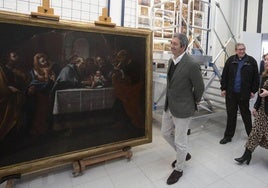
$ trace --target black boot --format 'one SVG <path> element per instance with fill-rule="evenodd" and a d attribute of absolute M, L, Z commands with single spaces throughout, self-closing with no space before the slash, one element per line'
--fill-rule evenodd
<path fill-rule="evenodd" d="M 235 158 L 236 161 L 240 163 L 244 163 L 246 160 L 246 164 L 249 165 L 250 161 L 251 161 L 252 153 L 249 149 L 246 148 L 246 149 L 242 157 L 238 158 Z"/>

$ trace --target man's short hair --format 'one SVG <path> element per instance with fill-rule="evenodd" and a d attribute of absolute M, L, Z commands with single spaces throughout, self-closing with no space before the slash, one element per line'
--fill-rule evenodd
<path fill-rule="evenodd" d="M 187 49 L 189 42 L 189 41 L 186 35 L 182 33 L 175 33 L 173 36 L 173 38 L 177 38 L 181 41 L 180 42 L 181 47 L 185 47 L 185 51 Z"/>

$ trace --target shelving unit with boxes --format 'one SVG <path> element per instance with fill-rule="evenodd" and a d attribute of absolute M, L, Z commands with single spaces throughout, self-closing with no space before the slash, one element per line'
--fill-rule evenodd
<path fill-rule="evenodd" d="M 138 5 L 138 27 L 144 27 L 149 28 L 153 30 L 153 55 L 154 63 L 161 65 L 160 67 L 162 68 L 164 62 L 164 67 L 166 67 L 165 63 L 170 57 L 170 41 L 172 37 L 175 32 L 182 32 L 186 34 L 189 38 L 190 42 L 189 49 L 190 53 L 195 54 L 199 53 L 203 54 L 205 50 L 207 38 L 206 31 L 201 29 L 205 26 L 205 17 L 204 6 L 202 6 L 201 0 L 139 0 Z"/>
<path fill-rule="evenodd" d="M 167 1 L 163 2 L 159 1 L 154 1 L 154 4 L 152 5 L 151 12 L 151 29 L 152 29 L 154 33 L 153 48 L 153 58 L 157 68 L 166 68 L 166 63 L 167 61 L 170 57 L 170 41 L 173 35 L 176 30 L 175 26 L 177 25 L 176 21 L 176 10 L 177 12 L 176 4 L 177 4 L 176 0 L 172 0 L 174 1 Z"/>
<path fill-rule="evenodd" d="M 176 27 L 176 1 L 169 1 L 169 2 L 154 4 L 152 8 L 151 17 L 151 29 L 153 30 L 154 34 L 154 48 L 153 50 L 157 52 L 169 51 L 170 46 L 169 45 L 169 41 L 176 30 L 175 25 Z"/>
<path fill-rule="evenodd" d="M 138 10 L 137 22 L 138 22 L 137 24 L 138 28 L 150 28 L 150 21 L 151 7 L 150 9 L 151 5 L 151 0 L 139 0 L 138 2 L 138 6 L 137 10 Z"/>

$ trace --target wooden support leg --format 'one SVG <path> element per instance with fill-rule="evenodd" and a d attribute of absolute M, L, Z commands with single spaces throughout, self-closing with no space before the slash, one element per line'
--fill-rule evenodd
<path fill-rule="evenodd" d="M 80 161 L 77 161 L 73 162 L 73 172 L 72 173 L 74 177 L 76 177 L 82 175 L 81 164 L 80 166 Z"/>
<path fill-rule="evenodd" d="M 6 187 L 4 188 L 13 188 L 14 184 L 15 179 L 14 181 L 14 179 L 9 179 L 8 181 L 7 179 Z"/>
<path fill-rule="evenodd" d="M 5 188 L 13 188 L 15 180 L 18 179 L 22 178 L 21 177 L 21 174 L 14 174 L 6 176 L 5 176 L 0 179 L 0 184 L 1 184 L 6 181 L 6 185 Z"/>

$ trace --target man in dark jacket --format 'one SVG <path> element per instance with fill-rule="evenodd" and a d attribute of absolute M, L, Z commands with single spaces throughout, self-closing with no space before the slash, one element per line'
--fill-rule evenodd
<path fill-rule="evenodd" d="M 221 85 L 221 95 L 225 97 L 226 102 L 227 118 L 227 124 L 223 139 L 220 140 L 220 144 L 225 144 L 231 141 L 235 133 L 237 116 L 238 106 L 240 111 L 245 127 L 247 134 L 249 135 L 251 131 L 252 127 L 251 113 L 249 107 L 249 100 L 254 97 L 254 94 L 258 91 L 259 81 L 259 77 L 258 68 L 256 60 L 252 57 L 246 54 L 246 46 L 242 43 L 237 43 L 235 46 L 235 50 L 236 54 L 228 58 L 224 66 L 222 74 Z"/>

